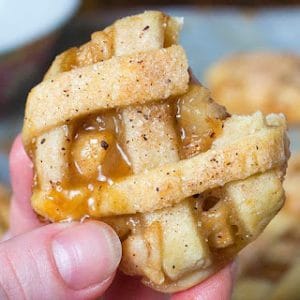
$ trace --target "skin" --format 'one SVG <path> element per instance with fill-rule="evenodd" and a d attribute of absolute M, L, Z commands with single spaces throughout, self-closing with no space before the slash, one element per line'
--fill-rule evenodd
<path fill-rule="evenodd" d="M 95 299 L 102 295 L 104 299 L 120 299 L 120 294 L 125 299 L 170 299 L 174 300 L 197 299 L 207 300 L 214 299 L 230 299 L 234 275 L 234 264 L 230 265 L 200 284 L 188 290 L 171 295 L 161 294 L 142 285 L 138 279 L 121 274 L 117 270 L 121 257 L 121 244 L 115 232 L 106 224 L 96 221 L 88 221 L 80 224 L 75 222 L 70 224 L 46 224 L 39 221 L 30 205 L 31 188 L 33 175 L 32 164 L 25 152 L 19 135 L 14 143 L 10 155 L 10 166 L 13 194 L 10 215 L 10 222 L 11 226 L 9 232 L 0 244 L 0 299 Z"/>

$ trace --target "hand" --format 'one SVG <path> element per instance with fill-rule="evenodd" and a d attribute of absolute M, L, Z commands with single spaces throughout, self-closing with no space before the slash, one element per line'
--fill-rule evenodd
<path fill-rule="evenodd" d="M 169 296 L 154 291 L 142 285 L 138 280 L 120 273 L 115 276 L 121 257 L 121 244 L 115 232 L 106 224 L 96 221 L 89 221 L 82 223 L 75 222 L 68 224 L 41 224 L 30 205 L 31 188 L 33 175 L 31 162 L 25 152 L 19 136 L 12 147 L 10 158 L 10 164 L 13 192 L 13 196 L 10 215 L 10 230 L 5 241 L 0 244 L 0 299 L 94 299 L 104 294 L 104 299 L 169 299 Z M 195 287 L 183 292 L 171 295 L 171 299 L 175 300 L 192 299 L 230 299 L 233 277 L 233 266 L 228 266 L 217 274 Z"/>

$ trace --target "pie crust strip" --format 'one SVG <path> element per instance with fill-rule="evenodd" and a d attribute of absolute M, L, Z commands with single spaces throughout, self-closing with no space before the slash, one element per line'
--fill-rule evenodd
<path fill-rule="evenodd" d="M 182 46 L 175 45 L 168 48 L 142 52 L 120 57 L 113 57 L 108 60 L 58 74 L 55 78 L 45 80 L 31 90 L 27 100 L 25 115 L 25 125 L 23 129 L 23 140 L 25 145 L 29 144 L 33 138 L 54 127 L 64 124 L 69 124 L 74 118 L 81 117 L 90 113 L 135 104 L 143 104 L 160 99 L 164 99 L 181 94 L 187 91 L 189 78 L 187 60 Z"/>

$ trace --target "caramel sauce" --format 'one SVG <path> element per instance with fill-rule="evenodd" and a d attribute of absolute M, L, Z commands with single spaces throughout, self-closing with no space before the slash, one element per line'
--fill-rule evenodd
<path fill-rule="evenodd" d="M 89 208 L 89 201 L 90 191 L 86 188 L 81 187 L 79 188 L 74 188 L 73 190 L 61 187 L 56 189 L 51 189 L 47 195 L 44 200 L 44 208 L 51 220 L 52 221 L 63 221 L 80 220 L 86 216 L 88 216 Z"/>
<path fill-rule="evenodd" d="M 98 115 L 94 115 L 82 120 L 77 120 L 74 125 L 74 135 L 71 142 L 71 150 L 69 156 L 69 175 L 64 182 L 53 183 L 51 188 L 47 193 L 44 199 L 44 207 L 47 214 L 52 221 L 71 220 L 79 220 L 90 216 L 90 212 L 94 209 L 96 190 L 111 184 L 118 179 L 132 174 L 131 166 L 126 154 L 122 146 L 122 137 L 121 118 L 116 111 Z"/>
<path fill-rule="evenodd" d="M 97 182 L 102 182 L 110 184 L 115 180 L 132 174 L 130 162 L 123 148 L 121 116 L 116 112 L 111 112 L 101 115 L 93 116 L 79 124 L 74 137 L 74 144 L 82 136 L 87 133 L 100 137 L 98 146 L 105 154 L 102 160 L 97 162 L 97 158 L 92 166 L 98 173 L 96 177 L 86 178 L 82 173 L 73 154 L 73 160 L 72 162 L 73 166 L 71 169 L 72 183 L 78 184 L 87 183 L 91 183 L 91 180 Z"/>
<path fill-rule="evenodd" d="M 116 110 L 98 114 L 92 114 L 84 118 L 75 120 L 71 123 L 73 135 L 70 141 L 70 150 L 68 154 L 68 171 L 63 182 L 53 182 L 51 190 L 45 191 L 44 208 L 50 220 L 54 221 L 69 220 L 79 220 L 93 215 L 96 201 L 99 201 L 97 191 L 117 180 L 132 174 L 131 164 L 126 154 L 124 145 L 122 119 L 121 115 Z M 219 106 L 211 107 L 209 99 L 205 89 L 200 86 L 192 84 L 188 93 L 179 99 L 170 99 L 169 104 L 173 106 L 175 124 L 181 136 L 181 143 L 179 143 L 179 151 L 182 158 L 187 158 L 209 149 L 214 139 L 221 133 L 223 121 L 226 115 Z M 118 196 L 115 201 L 118 206 L 125 208 L 126 203 L 120 203 Z M 34 189 L 39 189 L 38 183 Z"/>

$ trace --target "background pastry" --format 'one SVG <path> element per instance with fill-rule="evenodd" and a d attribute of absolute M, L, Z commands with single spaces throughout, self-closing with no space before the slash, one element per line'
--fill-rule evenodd
<path fill-rule="evenodd" d="M 297 54 L 266 52 L 250 52 L 248 53 L 236 54 L 215 63 L 207 72 L 207 83 L 212 92 L 212 96 L 220 103 L 226 106 L 230 113 L 246 114 L 250 114 L 258 110 L 264 113 L 276 113 L 283 112 L 286 116 L 289 123 L 298 123 L 300 120 L 300 58 Z"/>

